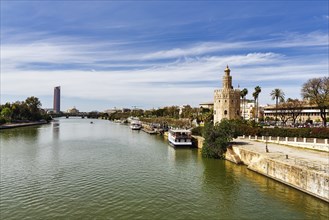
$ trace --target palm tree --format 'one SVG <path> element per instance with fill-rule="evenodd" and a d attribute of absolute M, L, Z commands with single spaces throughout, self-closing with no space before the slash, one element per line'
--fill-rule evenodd
<path fill-rule="evenodd" d="M 261 91 L 261 87 L 260 86 L 256 86 L 255 88 L 255 92 L 253 94 L 254 99 L 255 111 L 255 118 L 257 121 L 258 117 L 258 97 Z"/>
<path fill-rule="evenodd" d="M 243 119 L 245 119 L 245 98 L 248 93 L 248 91 L 245 87 L 244 89 L 240 91 L 240 97 L 242 98 L 243 102 L 243 113 L 242 116 L 243 114 Z"/>
<path fill-rule="evenodd" d="M 278 102 L 280 98 L 280 102 L 284 101 L 284 96 L 285 96 L 284 92 L 280 89 L 276 88 L 277 89 L 272 90 L 270 94 L 272 98 L 273 101 L 275 98 L 276 102 L 276 111 L 275 120 L 277 123 L 277 118 Z"/>

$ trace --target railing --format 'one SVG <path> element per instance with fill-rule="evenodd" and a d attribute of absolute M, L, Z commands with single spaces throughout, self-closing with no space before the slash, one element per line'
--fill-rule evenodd
<path fill-rule="evenodd" d="M 248 138 L 249 140 L 253 140 L 265 142 L 283 144 L 298 147 L 313 149 L 321 151 L 329 152 L 329 148 L 328 139 L 307 138 L 291 137 L 286 137 L 258 136 L 247 136 L 243 135 L 242 138 Z"/>

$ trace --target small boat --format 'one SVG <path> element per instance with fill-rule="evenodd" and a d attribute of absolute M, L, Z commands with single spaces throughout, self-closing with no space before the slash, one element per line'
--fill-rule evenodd
<path fill-rule="evenodd" d="M 134 120 L 135 121 L 131 121 L 130 128 L 133 130 L 140 130 L 142 127 L 142 125 L 140 121 Z"/>
<path fill-rule="evenodd" d="M 191 132 L 190 130 L 180 129 L 175 129 L 177 130 L 170 129 L 168 133 L 168 140 L 171 145 L 175 147 L 184 146 L 192 146 Z"/>

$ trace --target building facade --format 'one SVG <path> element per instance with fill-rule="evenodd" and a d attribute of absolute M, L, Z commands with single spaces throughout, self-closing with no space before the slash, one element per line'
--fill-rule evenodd
<path fill-rule="evenodd" d="M 68 109 L 67 112 L 67 113 L 74 114 L 78 114 L 79 112 L 79 111 L 75 106 L 73 107 Z"/>
<path fill-rule="evenodd" d="M 54 88 L 54 98 L 53 107 L 54 113 L 59 113 L 60 111 L 60 86 L 58 86 Z"/>
<path fill-rule="evenodd" d="M 224 71 L 224 75 L 222 81 L 222 89 L 215 90 L 214 93 L 214 123 L 220 122 L 223 119 L 240 119 L 240 90 L 238 89 L 234 89 L 232 85 L 232 77 L 230 74 L 230 70 L 228 65 Z"/>
<path fill-rule="evenodd" d="M 320 116 L 320 111 L 316 105 L 311 105 L 309 102 L 305 101 L 301 101 L 302 104 L 297 108 L 289 107 L 282 105 L 278 105 L 278 109 L 276 109 L 276 105 L 269 105 L 264 107 L 264 114 L 265 120 L 274 120 L 274 119 L 277 114 L 278 121 L 282 121 L 282 117 L 287 119 L 287 124 L 291 124 L 292 122 L 292 117 L 291 119 L 292 114 L 293 114 L 297 115 L 296 119 L 296 123 L 305 123 L 309 122 L 314 123 L 321 123 L 322 121 L 321 114 Z M 327 116 L 329 115 L 329 109 L 326 110 Z"/>
<path fill-rule="evenodd" d="M 200 103 L 199 106 L 200 108 L 207 109 L 213 109 L 214 103 L 212 102 L 207 102 L 203 103 Z"/>

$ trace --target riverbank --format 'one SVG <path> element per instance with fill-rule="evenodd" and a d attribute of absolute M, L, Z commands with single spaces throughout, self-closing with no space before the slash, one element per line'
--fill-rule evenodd
<path fill-rule="evenodd" d="M 30 126 L 39 125 L 46 124 L 50 122 L 44 121 L 40 121 L 38 122 L 33 122 L 19 123 L 15 123 L 5 124 L 0 126 L 0 130 L 4 129 L 8 129 L 22 127 Z"/>
<path fill-rule="evenodd" d="M 276 180 L 290 186 L 328 202 L 329 202 L 329 153 L 305 149 L 301 149 L 275 144 L 267 144 L 267 150 L 266 148 L 266 144 L 242 139 L 235 139 L 236 144 L 226 152 L 226 159 L 230 161 L 238 164 L 242 163 L 248 166 L 249 169 Z"/>

